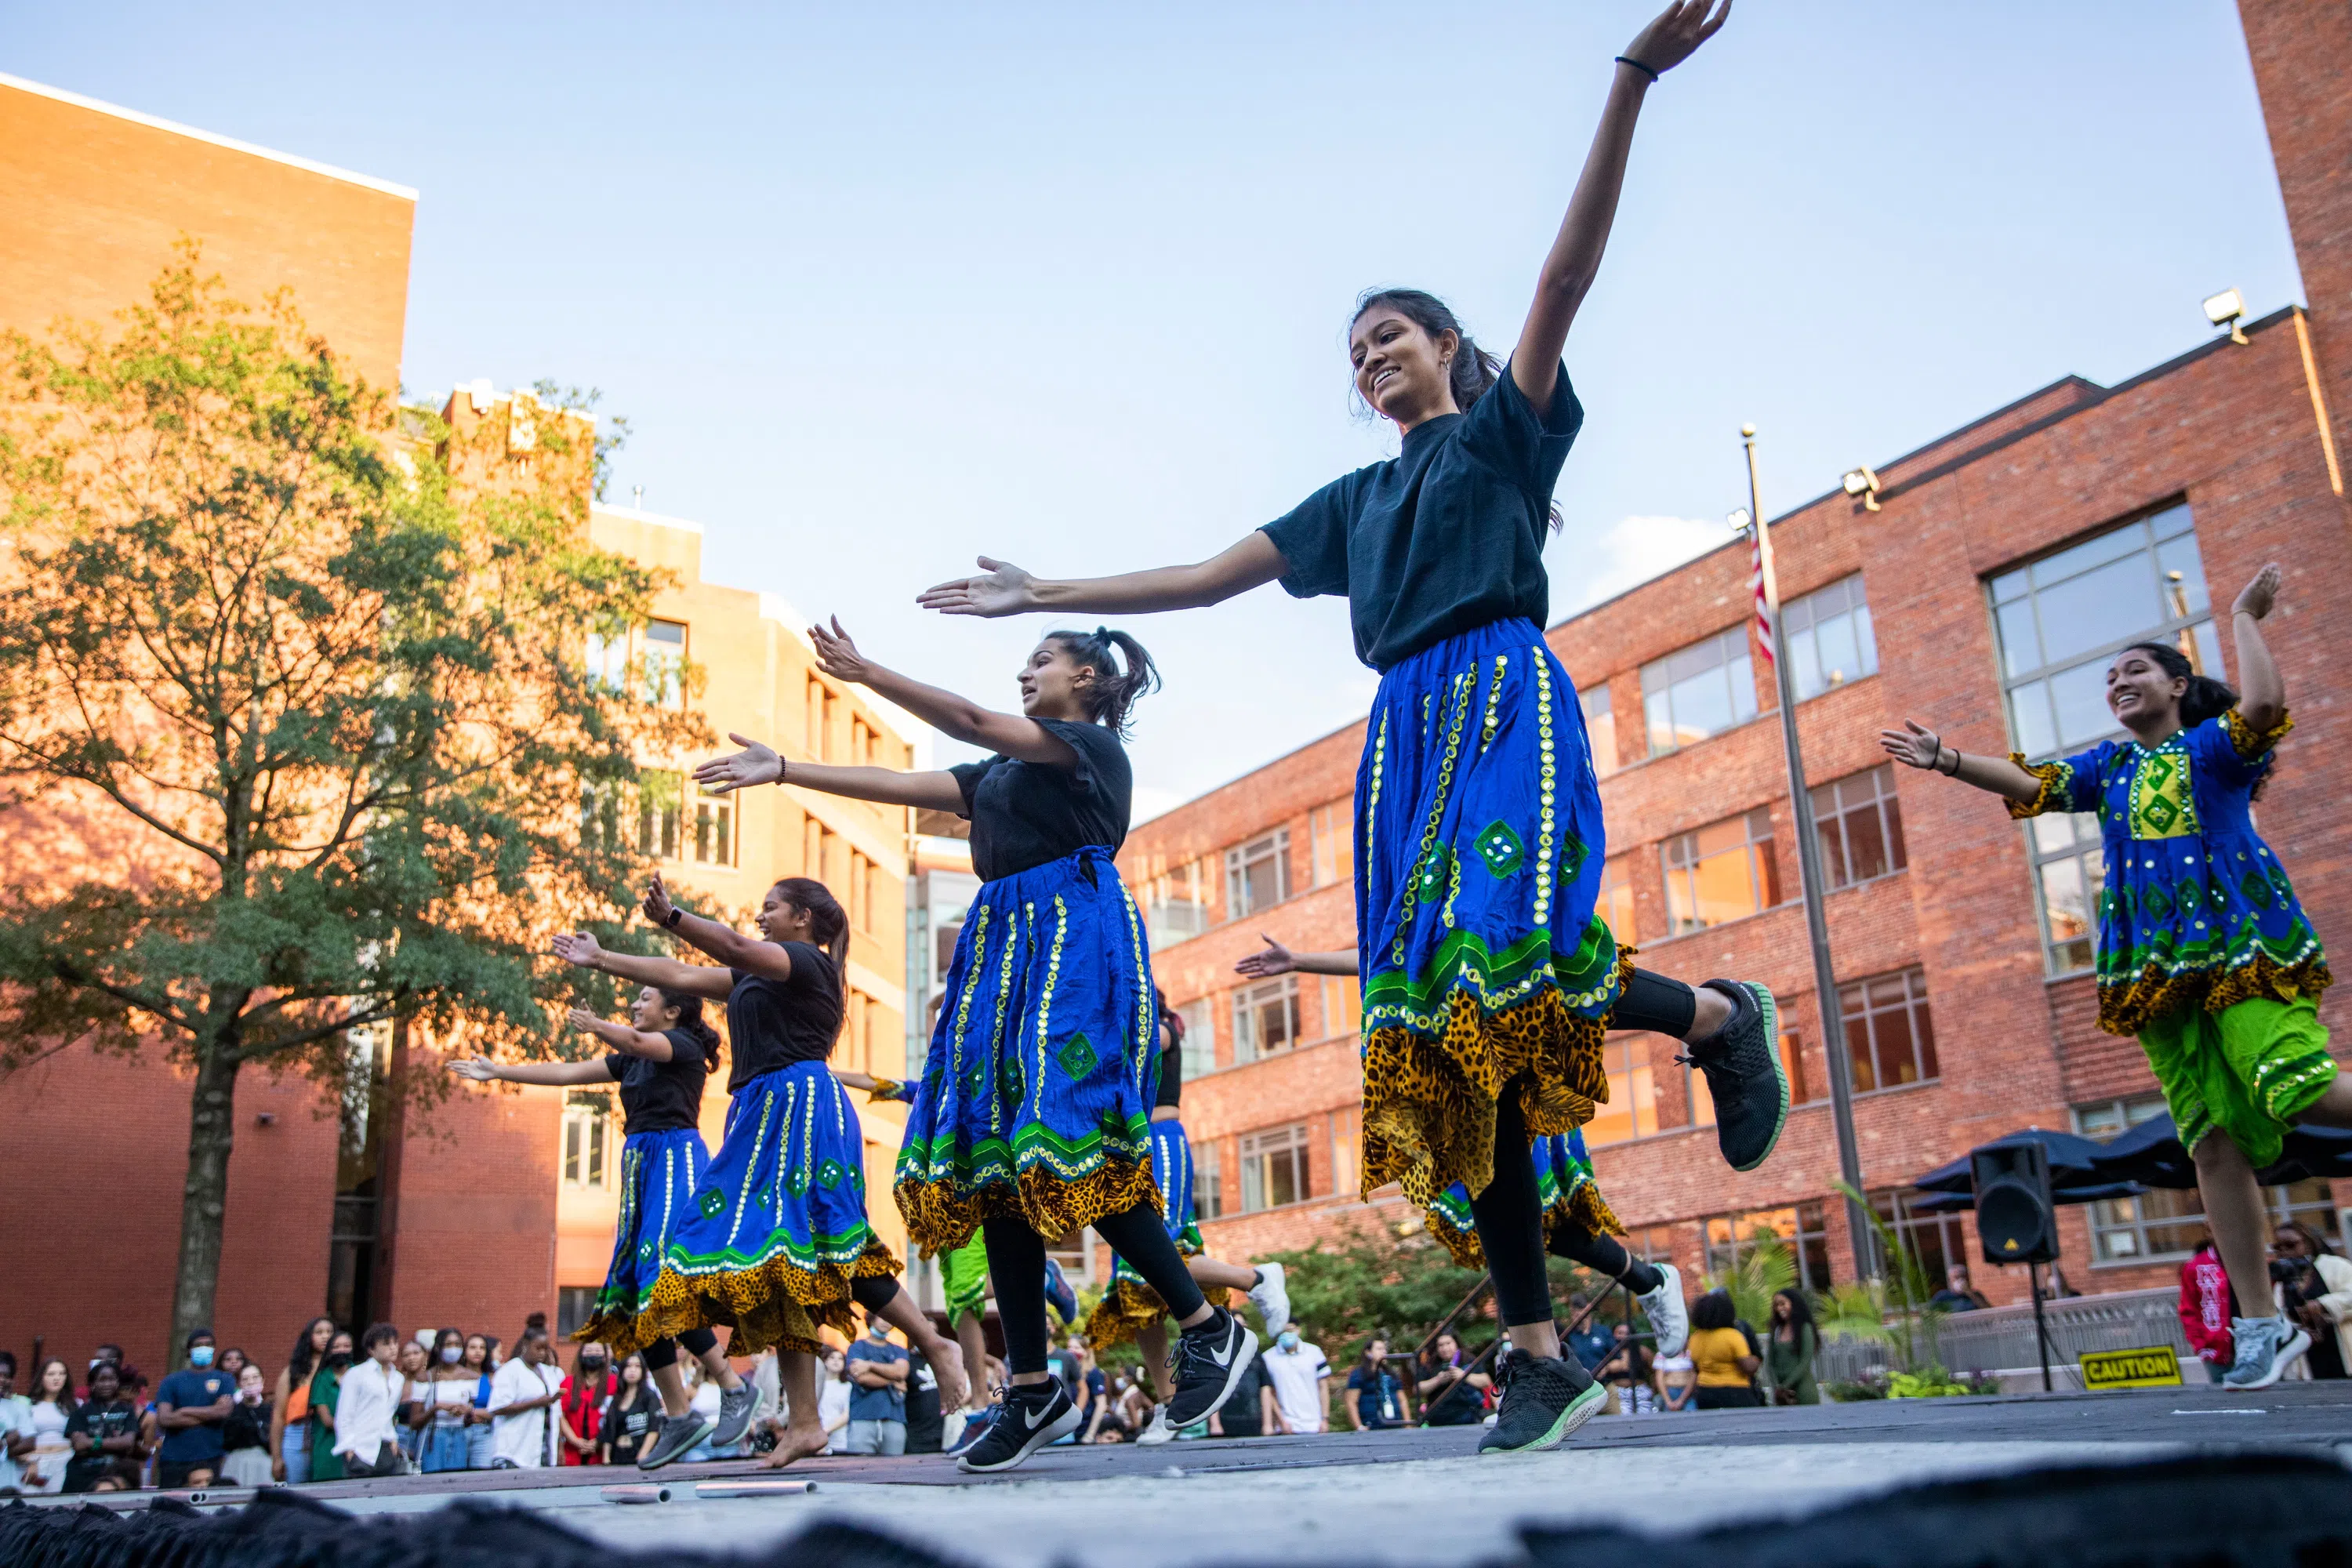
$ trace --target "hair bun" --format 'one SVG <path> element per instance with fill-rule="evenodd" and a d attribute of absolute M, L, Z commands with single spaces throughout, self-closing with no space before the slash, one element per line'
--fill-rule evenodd
<path fill-rule="evenodd" d="M 543 1330 L 547 1323 L 547 1315 L 542 1311 L 536 1311 L 527 1315 L 526 1323 L 527 1329 Z"/>

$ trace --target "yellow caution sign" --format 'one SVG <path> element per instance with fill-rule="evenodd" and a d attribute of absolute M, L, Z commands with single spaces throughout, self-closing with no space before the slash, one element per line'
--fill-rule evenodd
<path fill-rule="evenodd" d="M 2087 1391 L 2182 1385 L 2183 1382 L 2177 1352 L 2171 1345 L 2084 1353 L 2079 1359 L 2084 1385 Z"/>

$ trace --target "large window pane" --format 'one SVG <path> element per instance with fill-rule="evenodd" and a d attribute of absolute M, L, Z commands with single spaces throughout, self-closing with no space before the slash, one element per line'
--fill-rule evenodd
<path fill-rule="evenodd" d="M 1742 625 L 1643 666 L 1641 672 L 1650 755 L 1663 754 L 1754 718 L 1758 712 L 1747 628 Z"/>
<path fill-rule="evenodd" d="M 1610 689 L 1605 681 L 1599 681 L 1579 691 L 1579 700 L 1585 723 L 1596 776 L 1606 777 L 1617 771 L 1620 765 L 1615 726 L 1613 721 Z"/>
<path fill-rule="evenodd" d="M 1822 846 L 1827 884 L 1832 890 L 1905 868 L 1906 861 L 1891 764 L 1813 787 L 1810 795 Z"/>
<path fill-rule="evenodd" d="M 1300 1015 L 1297 976 L 1287 975 L 1236 992 L 1234 1004 L 1234 1058 L 1236 1064 L 1254 1060 L 1290 1048 L 1299 1038 Z"/>
<path fill-rule="evenodd" d="M 1631 883 L 1630 855 L 1619 855 L 1605 861 L 1597 902 L 1598 910 L 1609 926 L 1614 938 L 1621 945 L 1633 946 L 1637 941 L 1633 889 Z"/>
<path fill-rule="evenodd" d="M 1289 896 L 1287 828 L 1280 829 L 1226 852 L 1227 881 L 1227 920 L 1239 919 L 1284 900 Z"/>
<path fill-rule="evenodd" d="M 1937 1067 L 1923 971 L 1916 968 L 1841 986 L 1840 1000 L 1855 1093 L 1891 1089 L 1936 1079 Z"/>

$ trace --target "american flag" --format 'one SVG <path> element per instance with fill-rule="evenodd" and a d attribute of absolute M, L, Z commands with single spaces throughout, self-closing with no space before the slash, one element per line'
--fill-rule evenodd
<path fill-rule="evenodd" d="M 1763 525 L 1759 522 L 1751 526 L 1753 568 L 1751 575 L 1753 607 L 1751 631 L 1758 656 L 1766 663 L 1775 662 L 1774 637 L 1766 589 L 1762 556 L 1761 530 Z"/>

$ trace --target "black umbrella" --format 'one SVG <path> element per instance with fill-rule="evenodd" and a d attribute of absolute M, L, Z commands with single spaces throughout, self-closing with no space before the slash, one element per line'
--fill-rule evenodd
<path fill-rule="evenodd" d="M 2145 1186 L 2187 1189 L 2198 1184 L 2193 1161 L 2180 1142 L 2173 1118 L 2167 1112 L 2137 1125 L 2097 1150 L 2092 1173 L 2100 1181 L 2140 1184 Z M 2298 1125 L 2287 1131 L 2280 1161 L 2256 1173 L 2263 1185 L 2285 1185 L 2317 1178 L 2352 1176 L 2352 1130 Z"/>
<path fill-rule="evenodd" d="M 2095 1163 L 2104 1148 L 2098 1142 L 2074 1134 L 2030 1127 L 1991 1141 L 1979 1148 L 2006 1148 L 2037 1142 L 2044 1148 L 2054 1188 L 2083 1184 L 2094 1180 L 2105 1184 L 2126 1179 L 2113 1175 L 2094 1175 Z M 1915 1179 L 1913 1185 L 1926 1192 L 1971 1195 L 1973 1191 L 1972 1154 L 1963 1156 Z M 2070 1197 L 2061 1201 L 2087 1201 Z"/>
<path fill-rule="evenodd" d="M 2144 1192 L 2147 1186 L 2137 1181 L 2095 1182 L 2078 1184 L 2058 1183 L 2053 1176 L 2053 1197 L 2056 1204 L 2076 1204 L 2137 1195 Z M 1922 1215 L 1954 1213 L 1974 1210 L 1975 1199 L 1972 1192 L 1933 1192 L 1906 1203 L 1905 1207 L 1910 1214 Z"/>

